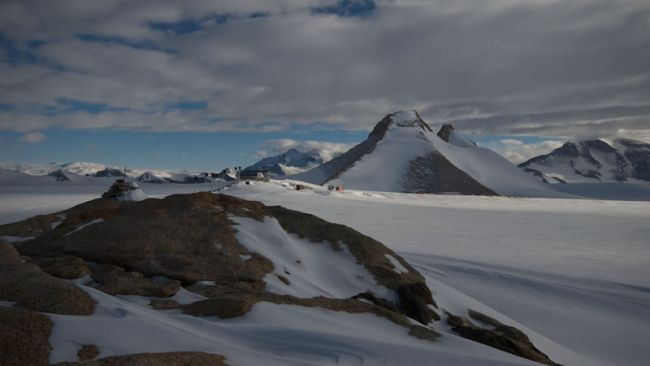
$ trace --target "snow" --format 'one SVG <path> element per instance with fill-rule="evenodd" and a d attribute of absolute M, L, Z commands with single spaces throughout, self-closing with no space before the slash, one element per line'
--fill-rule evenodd
<path fill-rule="evenodd" d="M 347 189 L 359 189 L 363 190 L 397 192 L 403 191 L 402 178 L 409 167 L 409 163 L 419 156 L 425 156 L 432 151 L 430 142 L 424 137 L 424 133 L 420 128 L 403 127 L 391 125 L 386 135 L 377 145 L 372 153 L 364 156 L 337 179 L 327 182 L 327 184 L 342 185 Z"/>
<path fill-rule="evenodd" d="M 69 236 L 84 229 L 89 226 L 100 223 L 104 222 L 104 219 L 100 218 L 91 221 L 78 227 L 71 231 L 65 234 L 65 236 Z"/>
<path fill-rule="evenodd" d="M 459 312 L 469 308 L 476 309 L 514 326 L 521 326 L 539 347 L 557 362 L 574 365 L 595 365 L 597 357 L 612 365 L 645 365 L 650 353 L 641 343 L 650 337 L 650 292 L 648 288 L 650 250 L 647 239 L 650 235 L 650 202 L 637 202 L 559 199 L 424 195 L 351 191 L 329 193 L 323 188 L 296 192 L 273 182 L 255 187 L 235 186 L 228 193 L 314 214 L 327 220 L 347 225 L 382 242 L 402 256 L 425 276 L 437 302 L 444 308 Z"/>
<path fill-rule="evenodd" d="M 650 352 L 645 344 L 650 337 L 650 291 L 647 284 L 650 277 L 650 226 L 650 202 L 498 197 L 448 196 L 359 191 L 328 192 L 323 186 L 308 185 L 311 189 L 295 191 L 286 181 L 250 185 L 234 184 L 223 192 L 314 214 L 330 221 L 345 224 L 378 240 L 394 250 L 423 275 L 441 309 L 462 315 L 472 308 L 525 331 L 534 343 L 555 361 L 567 365 L 646 365 Z M 202 351 L 224 354 L 231 365 L 280 365 L 365 364 L 529 365 L 533 363 L 452 335 L 444 321 L 434 325 L 444 335 L 431 344 L 406 335 L 406 330 L 374 315 L 337 313 L 321 309 L 259 303 L 244 317 L 226 320 L 185 316 L 174 310 L 156 311 L 134 299 L 113 297 L 83 286 L 100 303 L 95 313 L 88 317 L 50 315 L 54 323 L 51 341 L 54 347 L 50 361 L 76 360 L 76 352 L 82 344 L 94 343 L 101 349 L 101 357 L 137 352 Z M 326 291 L 346 295 L 340 288 L 344 279 L 326 278 L 315 284 L 312 266 L 291 268 L 297 256 L 306 264 L 326 257 L 304 254 L 306 246 L 336 256 L 347 256 L 346 252 L 333 252 L 327 243 L 310 243 L 285 233 L 276 222 L 235 218 L 250 240 L 242 239 L 252 252 L 282 243 L 272 258 L 278 272 L 290 279 L 290 287 L 278 281 L 276 290 L 294 291 L 301 296 Z M 11 187 L 0 184 L 0 220 L 10 220 L 63 209 L 97 196 L 109 186 L 52 186 Z M 205 185 L 151 185 L 145 189 L 156 197 L 204 189 Z M 204 298 L 182 289 L 173 298 L 187 303 Z M 313 270 L 324 271 L 325 263 L 316 263 Z M 342 270 L 351 272 L 354 263 L 349 261 Z M 328 277 L 339 270 L 329 267 Z M 291 275 L 283 272 L 285 265 Z"/>
<path fill-rule="evenodd" d="M 461 136 L 454 130 L 450 137 L 449 144 L 432 133 L 428 134 L 429 139 L 436 150 L 440 151 L 451 163 L 491 190 L 501 195 L 510 196 L 537 197 L 569 197 L 552 189 L 523 171 L 492 150 L 476 146 Z"/>
<path fill-rule="evenodd" d="M 455 131 L 451 131 L 449 144 L 434 133 L 421 126 L 418 118 L 414 111 L 394 113 L 385 135 L 377 144 L 372 152 L 363 156 L 337 178 L 326 182 L 326 184 L 341 185 L 348 189 L 371 191 L 404 192 L 403 179 L 412 161 L 436 152 L 440 153 L 454 165 L 477 181 L 498 194 L 508 196 L 568 198 L 572 196 L 554 190 L 514 165 L 494 151 L 477 146 Z M 313 183 L 319 183 L 328 177 L 319 167 L 294 177 Z"/>
<path fill-rule="evenodd" d="M 226 320 L 188 316 L 172 311 L 156 311 L 135 302 L 105 294 L 91 288 L 80 286 L 97 301 L 97 309 L 91 316 L 49 315 L 54 324 L 50 341 L 53 347 L 49 362 L 77 361 L 77 352 L 83 344 L 95 344 L 100 350 L 100 357 L 141 352 L 199 351 L 225 355 L 228 364 L 237 365 L 360 365 L 424 364 L 467 365 L 535 365 L 531 362 L 454 336 L 436 342 L 422 341 L 409 336 L 406 329 L 371 314 L 351 314 L 315 308 L 259 303 L 246 316 Z"/>
<path fill-rule="evenodd" d="M 267 285 L 267 291 L 304 298 L 323 296 L 337 298 L 347 298 L 369 290 L 379 296 L 393 301 L 396 296 L 388 289 L 376 283 L 375 279 L 362 265 L 357 263 L 355 258 L 344 243 L 339 243 L 342 250 L 338 251 L 333 250 L 329 242 L 314 243 L 285 232 L 276 219 L 271 217 L 265 217 L 263 222 L 244 217 L 230 216 L 230 220 L 237 224 L 237 231 L 236 236 L 239 242 L 251 251 L 259 254 L 271 260 L 274 266 L 274 271 L 266 275 L 264 279 Z M 289 280 L 288 286 L 277 277 L 282 275 Z"/>
<path fill-rule="evenodd" d="M 409 271 L 393 256 L 389 254 L 385 254 L 385 256 L 390 262 L 393 266 L 395 271 L 398 273 L 408 273 Z"/>
<path fill-rule="evenodd" d="M 22 237 L 16 236 L 2 235 L 4 236 L 0 236 L 0 239 L 10 243 L 20 243 L 24 241 L 28 241 L 29 240 L 34 239 L 34 237 Z"/>

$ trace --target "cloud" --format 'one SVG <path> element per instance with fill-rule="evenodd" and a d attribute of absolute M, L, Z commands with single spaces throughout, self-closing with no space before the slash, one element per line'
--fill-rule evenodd
<path fill-rule="evenodd" d="M 0 1 L 0 34 L 9 41 L 0 44 L 0 106 L 0 129 L 24 132 L 50 128 L 146 130 L 161 131 L 283 131 L 302 124 L 353 130 L 369 130 L 385 114 L 398 109 L 419 108 L 423 117 L 434 124 L 451 121 L 462 130 L 473 133 L 566 136 L 593 134 L 600 136 L 650 136 L 650 3 L 645 0 L 528 0 L 386 0 L 372 1 L 300 0 L 218 1 L 118 1 L 84 2 L 52 1 L 46 10 L 38 0 Z M 103 107 L 94 113 L 61 105 L 64 100 Z M 177 105 L 197 108 L 169 108 Z"/>
<path fill-rule="evenodd" d="M 40 143 L 46 140 L 47 139 L 46 135 L 40 132 L 32 132 L 24 134 L 21 138 L 21 142 L 22 141 L 30 143 Z"/>
<path fill-rule="evenodd" d="M 321 157 L 324 161 L 328 161 L 337 156 L 349 150 L 354 144 L 307 140 L 308 141 L 299 141 L 291 139 L 277 139 L 265 142 L 264 149 L 258 150 L 256 156 L 260 158 L 279 154 L 285 152 L 290 149 L 295 149 L 301 152 L 305 152 L 314 150 L 318 151 Z"/>
<path fill-rule="evenodd" d="M 515 139 L 501 139 L 503 140 L 492 142 L 487 144 L 483 144 L 484 147 L 490 148 L 498 152 L 513 163 L 518 164 L 538 155 L 546 154 L 555 149 L 561 146 L 565 142 L 558 140 L 544 140 L 532 143 L 526 143 L 523 141 Z"/>

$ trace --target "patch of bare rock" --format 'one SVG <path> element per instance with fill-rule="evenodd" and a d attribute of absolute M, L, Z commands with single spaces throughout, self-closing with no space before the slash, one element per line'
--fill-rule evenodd
<path fill-rule="evenodd" d="M 559 365 L 554 362 L 545 354 L 535 347 L 526 335 L 520 329 L 505 325 L 493 318 L 476 311 L 469 310 L 468 314 L 474 321 L 459 316 L 449 315 L 446 322 L 451 326 L 453 331 L 465 338 L 484 344 L 521 357 L 547 365 Z"/>
<path fill-rule="evenodd" d="M 211 354 L 200 352 L 169 352 L 167 353 L 146 353 L 108 357 L 96 360 L 75 362 L 64 362 L 55 364 L 55 366 L 226 366 L 225 359 L 222 355 Z"/>
<path fill-rule="evenodd" d="M 87 294 L 74 285 L 43 272 L 39 267 L 32 263 L 24 261 L 16 250 L 11 244 L 0 241 L 0 300 L 11 301 L 15 302 L 17 307 L 31 310 L 51 313 L 75 315 L 89 315 L 94 311 L 95 301 Z"/>

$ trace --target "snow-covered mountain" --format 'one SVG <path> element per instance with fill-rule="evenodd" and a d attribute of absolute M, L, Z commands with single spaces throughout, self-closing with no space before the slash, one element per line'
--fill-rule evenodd
<path fill-rule="evenodd" d="M 323 158 L 318 150 L 312 150 L 305 152 L 301 152 L 293 148 L 292 148 L 285 152 L 274 156 L 267 157 L 250 166 L 246 167 L 245 170 L 250 170 L 269 169 L 274 176 L 282 176 L 296 174 L 303 172 L 318 166 L 324 162 Z"/>
<path fill-rule="evenodd" d="M 547 154 L 535 157 L 519 165 L 523 170 L 548 183 L 584 183 L 617 182 L 650 182 L 650 144 L 635 140 L 621 138 L 614 141 L 610 144 L 600 139 L 569 142 Z"/>
<path fill-rule="evenodd" d="M 5 163 L 0 163 L 0 167 L 4 169 L 18 171 L 30 175 L 34 175 L 38 176 L 43 175 L 49 175 L 58 171 L 73 174 L 84 176 L 91 176 L 108 168 L 113 168 L 100 163 L 84 162 L 75 162 L 61 163 L 49 162 L 51 163 L 39 164 L 27 164 Z"/>
<path fill-rule="evenodd" d="M 347 152 L 312 170 L 292 176 L 291 178 L 317 184 L 326 184 L 341 185 L 351 189 L 402 192 L 442 193 L 448 192 L 477 195 L 496 195 L 554 197 L 561 195 L 525 173 L 495 152 L 478 146 L 458 133 L 451 125 L 444 125 L 436 135 L 431 128 L 415 111 L 399 111 L 383 118 L 375 127 L 366 140 L 352 148 Z"/>
<path fill-rule="evenodd" d="M 30 164 L 0 163 L 0 168 L 3 175 L 14 177 L 10 172 L 18 172 L 28 176 L 53 177 L 44 181 L 49 181 L 54 180 L 60 182 L 79 181 L 89 177 L 96 178 L 106 178 L 121 177 L 126 171 L 126 176 L 140 182 L 149 183 L 203 183 L 207 181 L 205 175 L 193 172 L 181 171 L 156 170 L 134 169 L 125 169 L 98 163 L 82 162 L 56 163 L 55 162 L 42 164 Z M 23 180 L 28 177 L 22 177 Z"/>

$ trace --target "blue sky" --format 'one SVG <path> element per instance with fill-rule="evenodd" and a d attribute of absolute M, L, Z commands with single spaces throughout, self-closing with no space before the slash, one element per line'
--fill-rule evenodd
<path fill-rule="evenodd" d="M 210 2 L 191 0 L 73 2 L 53 0 L 46 7 L 38 0 L 4 1 L 0 3 L 0 162 L 90 161 L 144 168 L 208 170 L 249 163 L 287 147 L 327 149 L 338 152 L 362 139 L 385 114 L 402 109 L 415 109 L 434 127 L 450 122 L 473 139 L 517 162 L 548 151 L 567 139 L 629 137 L 650 141 L 650 3 L 642 0 L 567 0 L 563 2 L 490 0 L 335 0 Z"/>

